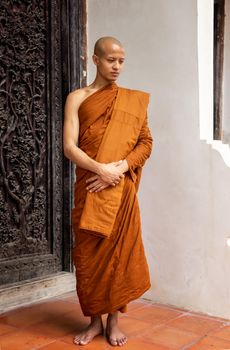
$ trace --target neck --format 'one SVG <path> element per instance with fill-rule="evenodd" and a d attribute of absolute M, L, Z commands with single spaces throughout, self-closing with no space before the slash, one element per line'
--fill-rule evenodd
<path fill-rule="evenodd" d="M 116 82 L 114 81 L 106 80 L 99 76 L 96 76 L 95 80 L 89 85 L 91 88 L 97 90 L 103 88 L 105 86 Z"/>

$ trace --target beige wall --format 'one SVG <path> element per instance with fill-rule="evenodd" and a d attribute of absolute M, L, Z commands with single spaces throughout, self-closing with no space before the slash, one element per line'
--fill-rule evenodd
<path fill-rule="evenodd" d="M 139 195 L 142 215 L 144 241 L 152 278 L 152 289 L 144 295 L 155 302 L 160 302 L 224 317 L 230 317 L 230 248 L 226 244 L 226 239 L 230 234 L 230 170 L 225 164 L 219 154 L 203 141 L 200 141 L 199 114 L 197 34 L 197 5 L 195 0 L 88 0 L 88 29 L 89 51 L 91 56 L 94 41 L 102 35 L 114 35 L 123 42 L 127 52 L 127 58 L 125 70 L 118 83 L 123 86 L 150 91 L 152 97 L 149 109 L 150 125 L 155 142 L 155 148 L 152 156 L 145 167 Z M 89 83 L 94 78 L 94 67 L 89 62 Z"/>

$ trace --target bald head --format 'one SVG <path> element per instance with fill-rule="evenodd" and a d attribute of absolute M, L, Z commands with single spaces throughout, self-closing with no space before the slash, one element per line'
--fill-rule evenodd
<path fill-rule="evenodd" d="M 120 41 L 115 38 L 106 36 L 99 39 L 96 41 L 94 49 L 94 53 L 92 57 L 93 61 L 96 66 L 97 70 L 96 78 L 94 83 L 98 81 L 105 83 L 110 83 L 116 81 L 119 75 L 123 68 L 125 57 L 125 52 L 123 47 Z"/>
<path fill-rule="evenodd" d="M 113 37 L 107 36 L 106 37 L 102 37 L 97 40 L 94 47 L 94 55 L 98 56 L 99 57 L 103 56 L 107 50 L 108 47 L 113 47 L 111 46 L 122 48 L 120 49 L 124 49 L 123 46 L 120 41 Z"/>

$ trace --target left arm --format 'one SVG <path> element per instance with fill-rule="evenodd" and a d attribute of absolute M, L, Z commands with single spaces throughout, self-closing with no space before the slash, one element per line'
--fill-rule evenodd
<path fill-rule="evenodd" d="M 148 120 L 146 116 L 142 127 L 140 133 L 137 143 L 133 150 L 129 153 L 125 160 L 121 161 L 117 166 L 122 173 L 129 171 L 132 178 L 133 179 L 137 178 L 134 172 L 136 168 L 141 167 L 145 164 L 145 162 L 149 157 L 151 153 L 153 140 L 148 126 Z M 87 189 L 91 192 L 98 192 L 110 186 L 102 181 L 99 175 L 95 175 L 87 180 Z M 113 184 L 114 187 L 119 181 Z"/>
<path fill-rule="evenodd" d="M 130 152 L 126 158 L 126 160 L 128 165 L 128 169 L 130 172 L 132 177 L 132 173 L 136 168 L 141 167 L 143 167 L 146 161 L 149 157 L 151 153 L 153 140 L 148 126 L 148 122 L 147 115 L 142 126 L 140 133 L 137 144 L 136 145 L 134 149 Z"/>

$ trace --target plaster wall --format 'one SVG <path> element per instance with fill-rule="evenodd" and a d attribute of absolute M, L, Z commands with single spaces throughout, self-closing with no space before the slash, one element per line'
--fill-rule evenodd
<path fill-rule="evenodd" d="M 151 93 L 152 98 L 149 107 L 149 121 L 154 139 L 154 151 L 144 170 L 139 195 L 142 217 L 142 227 L 146 253 L 151 273 L 152 287 L 144 296 L 151 300 L 213 315 L 230 318 L 230 248 L 226 244 L 226 240 L 230 233 L 229 215 L 230 201 L 230 168 L 226 166 L 220 154 L 204 141 L 200 140 L 197 24 L 197 0 L 88 0 L 88 33 L 89 53 L 88 82 L 93 80 L 95 71 L 90 59 L 96 39 L 105 35 L 115 36 L 123 42 L 127 53 L 126 65 L 118 84 L 126 87 L 145 90 Z"/>
<path fill-rule="evenodd" d="M 230 97 L 229 99 L 230 91 L 230 0 L 226 0 L 225 3 L 225 31 L 224 44 L 225 42 L 224 49 L 224 74 L 223 95 L 224 106 L 223 111 L 223 121 L 224 137 L 224 141 L 229 144 L 230 144 Z"/>

